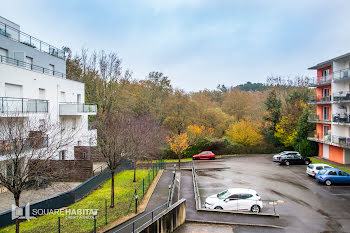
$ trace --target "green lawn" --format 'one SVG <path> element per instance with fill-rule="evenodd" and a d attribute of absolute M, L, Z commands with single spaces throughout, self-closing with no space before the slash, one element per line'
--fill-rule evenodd
<path fill-rule="evenodd" d="M 111 187 L 111 180 L 109 180 L 102 185 L 99 188 L 83 199 L 68 207 L 71 209 L 98 209 L 97 222 L 97 226 L 101 226 L 105 225 L 105 200 L 107 200 L 107 210 L 108 222 L 115 220 L 127 214 L 130 202 L 136 188 L 139 196 L 141 200 L 143 196 L 142 180 L 145 179 L 145 194 L 153 178 L 153 174 L 152 170 L 137 170 L 137 182 L 133 183 L 133 170 L 127 170 L 119 173 L 115 175 L 115 208 L 109 208 Z M 58 232 L 58 215 L 49 214 L 49 215 L 42 216 L 32 220 L 23 222 L 20 225 L 20 232 Z M 94 224 L 93 219 L 70 219 L 66 216 L 61 216 L 61 232 L 92 232 Z M 0 232 L 15 232 L 15 226 L 13 225 L 0 230 Z M 130 211 L 134 211 L 135 205 L 133 201 Z M 156 176 L 156 172 L 155 170 L 154 176 Z"/>
<path fill-rule="evenodd" d="M 347 172 L 350 173 L 350 169 L 348 168 L 341 167 L 332 165 L 331 163 L 327 163 L 323 161 L 319 160 L 315 158 L 310 157 L 310 158 L 313 164 L 314 163 L 320 163 L 327 164 L 333 167 L 340 169 L 342 169 L 342 170 Z"/>

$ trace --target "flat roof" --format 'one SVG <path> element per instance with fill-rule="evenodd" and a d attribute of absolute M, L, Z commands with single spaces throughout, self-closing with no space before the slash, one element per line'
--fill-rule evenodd
<path fill-rule="evenodd" d="M 307 69 L 317 69 L 325 67 L 331 65 L 333 61 L 341 60 L 342 59 L 346 58 L 350 58 L 350 53 L 345 53 L 347 54 L 344 54 L 340 56 L 333 58 L 317 64 L 318 65 L 315 65 Z"/>

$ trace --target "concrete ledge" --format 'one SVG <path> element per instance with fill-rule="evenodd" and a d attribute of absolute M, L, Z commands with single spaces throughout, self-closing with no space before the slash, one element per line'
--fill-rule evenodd
<path fill-rule="evenodd" d="M 202 208 L 200 208 L 196 210 L 198 211 L 209 212 L 214 212 L 227 213 L 235 215 L 235 214 L 240 215 L 250 215 L 254 216 L 269 217 L 279 218 L 279 216 L 278 214 L 274 215 L 276 214 L 260 213 L 244 212 L 235 211 L 219 210 L 214 210 Z"/>
<path fill-rule="evenodd" d="M 236 226 L 243 226 L 260 227 L 271 228 L 284 229 L 285 227 L 275 225 L 259 224 L 241 223 L 231 223 L 216 221 L 208 221 L 196 220 L 186 219 L 186 222 L 193 223 L 211 224 L 225 225 Z"/>

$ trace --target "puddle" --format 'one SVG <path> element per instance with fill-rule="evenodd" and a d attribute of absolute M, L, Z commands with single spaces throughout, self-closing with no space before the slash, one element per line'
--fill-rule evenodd
<path fill-rule="evenodd" d="M 269 189 L 271 192 L 276 194 L 282 197 L 284 197 L 292 201 L 302 205 L 305 206 L 311 207 L 311 205 L 304 201 L 293 197 L 293 196 L 288 195 L 284 194 L 272 189 Z"/>

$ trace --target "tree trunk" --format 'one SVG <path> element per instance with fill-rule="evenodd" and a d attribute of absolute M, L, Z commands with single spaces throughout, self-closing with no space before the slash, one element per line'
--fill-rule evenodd
<path fill-rule="evenodd" d="M 111 177 L 112 175 L 111 184 L 111 203 L 110 208 L 114 208 L 114 171 L 111 171 Z"/>
<path fill-rule="evenodd" d="M 18 217 L 17 217 L 15 222 L 16 226 L 16 233 L 19 233 L 20 231 L 20 221 Z M 16 207 L 19 207 L 19 203 L 20 195 L 18 194 L 16 195 L 14 195 Z"/>
<path fill-rule="evenodd" d="M 136 159 L 134 162 L 134 177 L 133 182 L 136 182 Z"/>
<path fill-rule="evenodd" d="M 181 165 L 181 155 L 179 153 L 178 158 L 179 170 L 181 167 L 180 168 Z"/>

